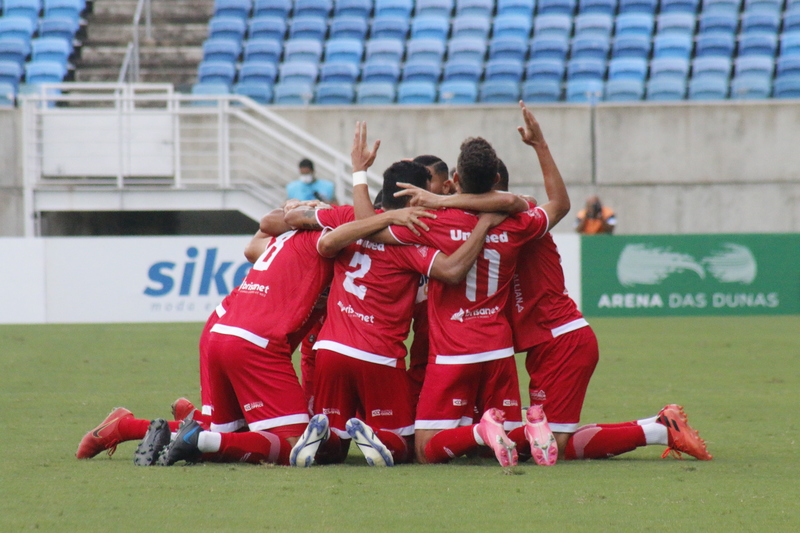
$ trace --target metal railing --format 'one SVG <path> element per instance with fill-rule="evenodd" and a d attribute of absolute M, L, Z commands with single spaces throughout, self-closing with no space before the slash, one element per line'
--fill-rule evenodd
<path fill-rule="evenodd" d="M 139 33 L 140 35 L 140 25 L 143 12 L 145 17 L 145 37 L 148 41 L 152 39 L 152 19 L 151 0 L 138 0 L 132 23 L 132 40 L 128 45 L 118 78 L 118 83 L 122 83 L 126 81 L 130 83 L 138 83 L 140 80 L 140 62 L 141 54 Z"/>

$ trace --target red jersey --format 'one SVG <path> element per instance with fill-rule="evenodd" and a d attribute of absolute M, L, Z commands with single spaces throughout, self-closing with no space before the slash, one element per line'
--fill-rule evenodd
<path fill-rule="evenodd" d="M 402 368 L 406 354 L 405 341 L 408 333 L 421 274 L 427 275 L 438 251 L 424 246 L 405 247 L 379 244 L 366 240 L 360 240 L 340 251 L 334 262 L 334 276 L 328 300 L 328 315 L 314 349 L 324 349 L 369 362 Z M 352 211 L 327 209 L 318 211 L 318 221 L 329 229 L 352 220 Z"/>
<path fill-rule="evenodd" d="M 230 306 L 211 331 L 218 333 L 238 336 L 264 348 L 271 342 L 282 345 L 276 349 L 289 349 L 288 335 L 301 327 L 310 314 L 320 293 L 331 281 L 333 261 L 320 256 L 316 248 L 320 233 L 315 231 L 301 231 L 295 230 L 283 234 L 273 239 L 246 276 Z"/>
<path fill-rule="evenodd" d="M 483 250 L 464 281 L 457 285 L 449 285 L 433 279 L 429 283 L 429 338 L 431 355 L 430 362 L 442 364 L 458 364 L 484 362 L 514 355 L 512 335 L 505 310 L 520 247 L 528 240 L 539 237 L 546 232 L 548 224 L 546 212 L 539 208 L 532 208 L 507 219 L 488 233 Z M 426 220 L 431 230 L 417 236 L 405 227 L 393 226 L 389 228 L 396 239 L 403 243 L 417 243 L 437 248 L 451 255 L 468 239 L 478 220 L 476 213 L 456 209 L 438 210 L 436 219 Z"/>

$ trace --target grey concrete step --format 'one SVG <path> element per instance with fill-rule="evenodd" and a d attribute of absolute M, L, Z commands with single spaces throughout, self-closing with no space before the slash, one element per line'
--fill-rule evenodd
<path fill-rule="evenodd" d="M 167 46 L 180 45 L 194 45 L 201 46 L 208 33 L 208 23 L 189 23 L 185 24 L 169 23 L 163 23 L 153 24 L 152 35 L 153 40 L 150 44 Z M 87 37 L 84 42 L 88 45 L 125 45 L 133 39 L 133 34 L 130 22 L 123 24 L 119 23 L 97 24 L 90 24 L 87 28 Z M 144 43 L 146 39 L 143 25 L 139 33 L 140 42 Z"/>
<path fill-rule="evenodd" d="M 145 46 L 141 48 L 140 65 L 151 67 L 184 66 L 196 69 L 202 58 L 202 48 L 195 46 Z M 75 62 L 78 68 L 87 67 L 120 66 L 125 56 L 126 46 L 84 46 L 81 51 L 81 58 Z"/>
<path fill-rule="evenodd" d="M 181 86 L 187 92 L 197 80 L 197 71 L 196 67 L 170 67 L 169 69 L 157 68 L 146 68 L 142 67 L 140 71 L 143 82 L 158 83 L 172 83 L 180 90 Z M 99 67 L 83 68 L 76 72 L 76 76 L 75 81 L 82 82 L 116 82 L 119 75 L 119 66 L 115 67 Z"/>
<path fill-rule="evenodd" d="M 213 13 L 213 0 L 152 0 L 151 5 L 151 16 L 153 22 L 207 22 Z M 135 13 L 137 0 L 95 0 L 92 12 L 86 19 L 91 21 L 110 22 L 131 22 Z M 144 13 L 141 20 L 144 22 Z"/>

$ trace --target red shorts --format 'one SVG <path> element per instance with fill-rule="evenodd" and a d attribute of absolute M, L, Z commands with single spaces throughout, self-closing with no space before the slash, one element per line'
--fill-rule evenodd
<path fill-rule="evenodd" d="M 506 420 L 504 427 L 508 431 L 522 425 L 519 388 L 515 360 L 512 356 L 501 359 L 479 363 L 452 365 L 429 363 L 417 408 L 416 429 L 448 429 L 472 424 L 475 416 L 480 417 L 482 413 L 491 408 L 496 408 L 504 411 Z"/>
<path fill-rule="evenodd" d="M 526 358 L 526 368 L 530 376 L 529 392 L 531 404 L 542 404 L 551 429 L 555 432 L 572 433 L 577 429 L 587 388 L 599 358 L 599 352 L 597 339 L 591 327 L 587 326 L 564 334 L 530 349 Z"/>
<path fill-rule="evenodd" d="M 208 344 L 211 333 L 211 329 L 218 321 L 220 317 L 215 310 L 209 317 L 202 331 L 199 342 L 199 368 L 200 388 L 201 402 L 202 406 L 201 413 L 210 415 L 213 408 L 211 397 L 211 388 L 208 367 Z"/>
<path fill-rule="evenodd" d="M 363 416 L 366 424 L 376 429 L 391 431 L 403 436 L 413 435 L 414 430 L 407 378 L 405 370 L 360 360 L 331 351 L 322 349 L 317 351 L 316 364 L 316 372 L 319 377 L 315 383 L 315 412 L 327 415 L 331 426 L 341 437 L 349 438 L 345 426 L 347 421 L 352 417 Z"/>
<path fill-rule="evenodd" d="M 217 333 L 210 333 L 208 345 L 209 376 L 211 380 L 213 412 L 211 430 L 222 432 L 233 432 L 247 425 L 251 431 L 265 430 L 285 438 L 301 435 L 309 420 L 307 405 L 289 354 L 286 350 L 277 351 L 269 346 L 262 348 L 239 337 Z"/>

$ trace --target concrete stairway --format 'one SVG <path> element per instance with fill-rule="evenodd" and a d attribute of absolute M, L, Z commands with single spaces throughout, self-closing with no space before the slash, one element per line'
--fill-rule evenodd
<path fill-rule="evenodd" d="M 152 0 L 152 42 L 145 39 L 144 14 L 140 26 L 140 39 L 141 55 L 140 64 L 141 82 L 167 82 L 175 84 L 179 90 L 187 90 L 196 81 L 197 67 L 202 57 L 202 43 L 207 36 L 208 23 L 213 11 L 213 0 Z M 132 22 L 138 0 L 95 0 L 92 12 L 84 16 L 88 23 L 80 57 L 73 61 L 76 67 L 75 82 L 113 82 L 117 80 L 128 43 L 132 41 Z"/>

